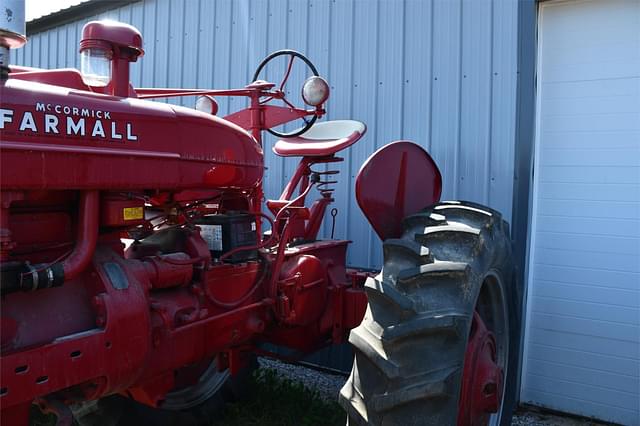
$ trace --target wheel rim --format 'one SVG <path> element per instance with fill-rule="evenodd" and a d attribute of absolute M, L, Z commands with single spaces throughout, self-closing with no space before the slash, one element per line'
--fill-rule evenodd
<path fill-rule="evenodd" d="M 186 386 L 168 393 L 161 408 L 169 410 L 183 410 L 191 408 L 202 403 L 217 393 L 230 376 L 229 370 L 218 371 L 216 359 L 213 359 L 194 384 L 190 386 Z"/>
<path fill-rule="evenodd" d="M 485 278 L 474 312 L 465 357 L 459 406 L 458 411 L 458 426 L 468 425 L 479 426 L 500 424 L 507 376 L 509 339 L 508 331 L 509 327 L 502 282 L 496 274 L 490 274 Z"/>

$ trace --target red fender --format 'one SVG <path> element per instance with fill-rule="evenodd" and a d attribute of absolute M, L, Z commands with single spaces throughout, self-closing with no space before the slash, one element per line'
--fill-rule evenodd
<path fill-rule="evenodd" d="M 356 199 L 361 209 L 375 231 L 382 240 L 390 238 L 398 238 L 401 234 L 401 223 L 403 218 L 439 201 L 442 189 L 442 177 L 436 164 L 427 152 L 421 146 L 409 141 L 395 141 L 381 148 L 369 157 L 362 166 L 356 179 Z"/>

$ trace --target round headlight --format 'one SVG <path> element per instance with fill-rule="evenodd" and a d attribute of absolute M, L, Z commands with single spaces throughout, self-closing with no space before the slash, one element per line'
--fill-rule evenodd
<path fill-rule="evenodd" d="M 312 76 L 305 81 L 302 88 L 302 97 L 305 103 L 312 106 L 318 106 L 325 102 L 328 99 L 330 91 L 328 83 L 322 77 L 316 76 Z"/>
<path fill-rule="evenodd" d="M 218 111 L 218 105 L 216 101 L 212 96 L 208 95 L 202 95 L 196 98 L 195 109 L 198 111 L 209 114 L 216 115 Z"/>

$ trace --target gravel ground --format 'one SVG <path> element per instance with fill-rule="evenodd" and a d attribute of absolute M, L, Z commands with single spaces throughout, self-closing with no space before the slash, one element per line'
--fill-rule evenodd
<path fill-rule="evenodd" d="M 306 387 L 317 390 L 321 398 L 327 401 L 332 400 L 336 400 L 340 389 L 346 381 L 346 377 L 341 375 L 325 373 L 316 370 L 293 364 L 284 363 L 276 360 L 264 358 L 259 358 L 260 367 L 273 369 L 286 378 L 296 381 L 302 382 Z"/>
<path fill-rule="evenodd" d="M 346 381 L 346 377 L 342 375 L 328 373 L 308 368 L 299 365 L 284 363 L 273 359 L 260 358 L 259 362 L 262 368 L 270 368 L 278 371 L 282 376 L 295 381 L 299 381 L 309 388 L 317 390 L 321 398 L 325 400 L 336 400 L 340 389 Z M 517 426 L 602 426 L 606 424 L 587 420 L 563 417 L 533 410 L 521 410 L 513 417 L 512 425 Z"/>
<path fill-rule="evenodd" d="M 539 411 L 532 407 L 530 410 L 526 411 L 522 409 L 512 418 L 512 425 L 525 426 L 545 426 L 549 425 L 558 426 L 605 426 L 610 424 L 608 424 L 581 418 L 576 418 L 556 415 Z"/>

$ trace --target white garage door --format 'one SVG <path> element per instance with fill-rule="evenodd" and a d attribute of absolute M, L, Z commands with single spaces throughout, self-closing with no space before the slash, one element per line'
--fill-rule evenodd
<path fill-rule="evenodd" d="M 527 321 L 521 401 L 533 404 L 628 425 L 640 425 L 640 50 L 640 0 L 548 1 L 540 4 L 539 21 L 537 134 L 529 266 Z"/>

